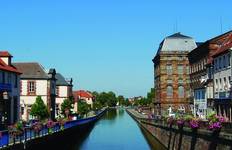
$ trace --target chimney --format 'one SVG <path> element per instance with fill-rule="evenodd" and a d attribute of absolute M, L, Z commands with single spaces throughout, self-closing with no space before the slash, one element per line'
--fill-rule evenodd
<path fill-rule="evenodd" d="M 4 62 L 5 63 L 8 65 L 11 65 L 11 60 L 13 56 L 7 51 L 0 51 L 0 57 Z"/>

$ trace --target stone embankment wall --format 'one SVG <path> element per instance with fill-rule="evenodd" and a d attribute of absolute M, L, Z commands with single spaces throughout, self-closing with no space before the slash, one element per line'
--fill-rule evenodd
<path fill-rule="evenodd" d="M 167 124 L 163 122 L 158 122 L 154 120 L 148 119 L 147 119 L 142 116 L 136 111 L 132 109 L 128 109 L 127 111 L 140 125 L 142 127 L 149 131 L 158 141 L 168 149 L 175 150 L 232 150 L 232 134 L 223 132 L 214 132 L 207 130 L 200 129 L 196 130 L 193 130 L 189 128 L 185 127 L 181 129 L 180 129 L 176 126 L 170 126 Z"/>

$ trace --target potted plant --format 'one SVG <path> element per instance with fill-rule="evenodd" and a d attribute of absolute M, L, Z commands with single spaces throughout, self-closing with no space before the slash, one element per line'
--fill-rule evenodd
<path fill-rule="evenodd" d="M 43 124 L 42 123 L 38 121 L 39 122 L 35 122 L 32 126 L 32 128 L 37 134 L 42 130 Z"/>
<path fill-rule="evenodd" d="M 17 136 L 21 136 L 23 134 L 24 130 L 23 124 L 22 121 L 19 121 L 13 125 L 8 126 L 8 130 L 11 137 L 15 138 Z"/>
<path fill-rule="evenodd" d="M 48 133 L 51 134 L 53 132 L 53 128 L 55 125 L 55 123 L 51 120 L 50 119 L 48 120 L 46 125 L 48 129 Z"/>

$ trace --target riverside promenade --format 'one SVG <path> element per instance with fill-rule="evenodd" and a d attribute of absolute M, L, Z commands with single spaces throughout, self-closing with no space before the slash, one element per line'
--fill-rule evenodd
<path fill-rule="evenodd" d="M 167 149 L 188 150 L 231 150 L 232 148 L 232 134 L 227 132 L 227 130 L 223 128 L 222 130 L 216 131 L 212 131 L 205 129 L 197 129 L 193 130 L 187 126 L 180 128 L 177 126 L 168 124 L 165 120 L 161 120 L 149 119 L 144 115 L 138 112 L 134 109 L 127 109 L 128 114 L 137 121 L 137 122 L 141 127 L 145 129 L 152 135 Z"/>

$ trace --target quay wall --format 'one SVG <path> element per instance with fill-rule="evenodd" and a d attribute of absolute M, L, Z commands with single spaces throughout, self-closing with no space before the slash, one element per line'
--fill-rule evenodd
<path fill-rule="evenodd" d="M 223 132 L 215 132 L 207 130 L 200 129 L 196 130 L 192 130 L 192 129 L 186 127 L 182 128 L 178 128 L 177 126 L 171 126 L 166 123 L 162 122 L 158 122 L 154 120 L 145 118 L 141 116 L 138 112 L 132 109 L 127 109 L 128 114 L 134 119 L 135 119 L 140 126 L 145 129 L 157 139 L 166 149 L 177 150 L 232 150 L 232 134 Z"/>

